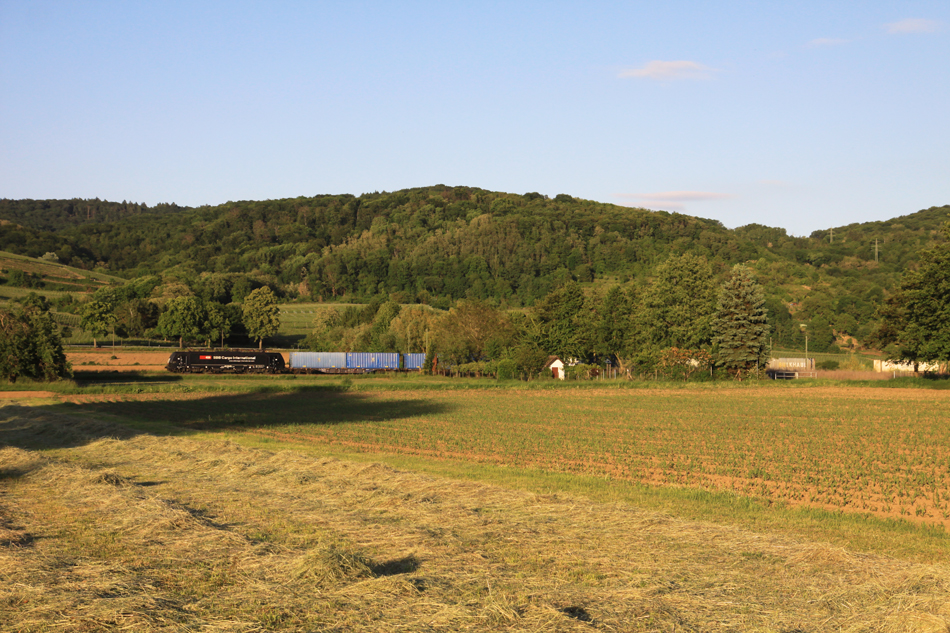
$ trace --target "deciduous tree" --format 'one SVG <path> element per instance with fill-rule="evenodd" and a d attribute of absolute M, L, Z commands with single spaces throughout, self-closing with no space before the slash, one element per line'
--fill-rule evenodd
<path fill-rule="evenodd" d="M 179 338 L 179 348 L 183 347 L 184 338 L 195 339 L 201 334 L 205 318 L 205 310 L 203 304 L 197 297 L 189 296 L 173 298 L 166 305 L 165 310 L 158 319 L 158 331 L 164 336 L 172 338 Z"/>
<path fill-rule="evenodd" d="M 875 335 L 876 343 L 886 346 L 891 359 L 917 363 L 950 360 L 950 222 L 941 231 L 943 240 L 930 249 L 919 252 L 920 264 L 917 269 L 905 273 L 899 288 L 886 302 L 879 312 L 882 322 Z"/>
<path fill-rule="evenodd" d="M 277 333 L 280 324 L 279 311 L 274 294 L 269 287 L 264 286 L 249 293 L 245 299 L 243 305 L 243 321 L 251 338 L 259 339 L 259 348 L 263 350 L 263 339 L 272 336 Z"/>
<path fill-rule="evenodd" d="M 704 257 L 688 253 L 668 259 L 656 267 L 654 279 L 642 295 L 642 300 L 637 313 L 635 329 L 641 346 L 658 350 L 672 347 L 694 349 L 708 346 L 711 340 L 711 323 L 715 306 L 715 293 L 710 265 Z"/>
<path fill-rule="evenodd" d="M 107 301 L 97 300 L 92 300 L 85 304 L 80 311 L 80 328 L 92 334 L 94 347 L 98 347 L 97 338 L 106 334 L 111 326 L 116 322 L 117 318 L 114 312 L 115 306 Z"/>
<path fill-rule="evenodd" d="M 595 307 L 587 300 L 580 285 L 573 281 L 552 292 L 534 305 L 525 324 L 524 340 L 526 344 L 565 359 L 578 359 L 589 360 L 594 352 L 597 321 Z"/>
<path fill-rule="evenodd" d="M 33 307 L 28 307 L 17 313 L 0 310 L 0 377 L 12 383 L 21 377 L 47 381 L 69 376 L 71 372 L 56 325 L 47 311 Z"/>
<path fill-rule="evenodd" d="M 491 356 L 488 350 L 503 347 L 510 343 L 513 336 L 513 330 L 510 321 L 505 313 L 481 301 L 462 300 L 439 320 L 435 337 L 440 353 L 457 363 L 485 360 Z"/>
<path fill-rule="evenodd" d="M 232 324 L 227 312 L 221 304 L 215 302 L 211 302 L 206 305 L 204 329 L 209 338 L 209 348 L 211 339 L 220 338 L 220 342 L 222 347 L 224 346 L 224 339 L 231 333 Z"/>

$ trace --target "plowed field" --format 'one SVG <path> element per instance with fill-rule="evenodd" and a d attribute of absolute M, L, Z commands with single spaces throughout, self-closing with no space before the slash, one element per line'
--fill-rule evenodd
<path fill-rule="evenodd" d="M 833 388 L 785 389 L 748 389 L 483 391 L 264 394 L 214 397 L 186 402 L 89 404 L 106 411 L 206 430 L 237 431 L 300 444 L 327 444 L 359 452 L 416 455 L 431 459 L 486 463 L 657 484 L 730 491 L 798 505 L 893 517 L 950 528 L 950 392 L 928 390 Z"/>
<path fill-rule="evenodd" d="M 74 371 L 153 371 L 164 370 L 172 350 L 165 350 L 150 352 L 137 351 L 131 352 L 106 348 L 97 350 L 79 351 L 67 351 L 67 358 L 73 367 Z"/>

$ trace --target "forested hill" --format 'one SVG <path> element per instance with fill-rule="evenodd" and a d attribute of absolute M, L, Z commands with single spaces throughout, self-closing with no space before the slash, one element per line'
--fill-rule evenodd
<path fill-rule="evenodd" d="M 0 250 L 38 257 L 54 252 L 62 264 L 98 269 L 129 278 L 153 277 L 185 283 L 195 293 L 224 303 L 235 298 L 229 288 L 269 285 L 284 299 L 364 301 L 383 296 L 404 303 L 421 302 L 444 308 L 461 298 L 484 299 L 508 308 L 531 305 L 572 279 L 600 289 L 610 285 L 644 286 L 658 263 L 684 252 L 705 257 L 718 279 L 736 262 L 751 262 L 768 298 L 773 331 L 780 340 L 792 340 L 805 322 L 814 338 L 863 337 L 872 329 L 877 307 L 950 217 L 950 206 L 936 207 L 886 221 L 837 227 L 805 238 L 788 236 L 783 229 L 754 224 L 728 231 L 720 222 L 678 214 L 623 207 L 559 195 L 552 199 L 533 193 L 521 195 L 442 185 L 361 195 L 323 195 L 280 200 L 235 202 L 195 208 L 162 205 L 155 207 L 96 201 L 0 201 Z"/>
<path fill-rule="evenodd" d="M 518 304 L 530 302 L 572 277 L 585 282 L 604 275 L 639 276 L 672 253 L 693 252 L 725 265 L 756 258 L 758 250 L 750 241 L 725 229 L 720 223 L 682 215 L 628 208 L 560 196 L 550 200 L 538 194 L 515 195 L 470 188 L 438 186 L 380 194 L 324 196 L 256 202 L 240 202 L 183 210 L 173 214 L 138 214 L 113 223 L 96 223 L 61 229 L 55 234 L 115 273 L 135 276 L 161 273 L 177 266 L 201 272 L 258 274 L 314 298 L 330 299 L 344 295 L 364 297 L 394 292 L 451 299 L 495 297 Z M 35 252 L 23 252 L 4 239 L 1 248 L 39 257 L 50 245 L 37 236 Z"/>
<path fill-rule="evenodd" d="M 171 213 L 183 209 L 176 204 L 160 204 L 151 208 L 144 204 L 124 201 L 120 203 L 93 199 L 47 200 L 15 199 L 0 199 L 0 219 L 13 223 L 25 228 L 43 231 L 56 231 L 88 223 L 104 223 L 120 221 L 128 217 L 144 213 Z"/>
<path fill-rule="evenodd" d="M 903 269 L 916 260 L 917 252 L 928 245 L 939 228 L 950 220 L 950 205 L 934 207 L 888 220 L 853 224 L 813 232 L 809 238 L 796 238 L 788 236 L 784 229 L 753 224 L 735 229 L 736 233 L 751 240 L 761 247 L 790 259 L 818 267 L 834 267 L 851 258 L 867 261 L 875 261 L 895 269 Z"/>

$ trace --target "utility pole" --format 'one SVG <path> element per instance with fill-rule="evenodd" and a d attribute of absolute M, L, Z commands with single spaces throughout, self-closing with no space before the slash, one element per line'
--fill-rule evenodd
<path fill-rule="evenodd" d="M 830 230 L 830 244 L 833 244 L 833 226 Z"/>
<path fill-rule="evenodd" d="M 801 331 L 804 335 L 805 341 L 805 353 L 806 369 L 809 369 L 808 360 L 808 336 L 807 325 L 803 323 L 800 326 Z"/>
<path fill-rule="evenodd" d="M 875 242 L 875 262 L 878 264 L 879 260 L 878 239 L 876 237 Z"/>

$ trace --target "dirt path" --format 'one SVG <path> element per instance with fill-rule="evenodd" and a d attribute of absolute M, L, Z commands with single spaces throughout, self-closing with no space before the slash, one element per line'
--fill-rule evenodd
<path fill-rule="evenodd" d="M 54 398 L 60 395 L 49 391 L 0 391 L 0 400 L 18 400 L 37 399 Z"/>

